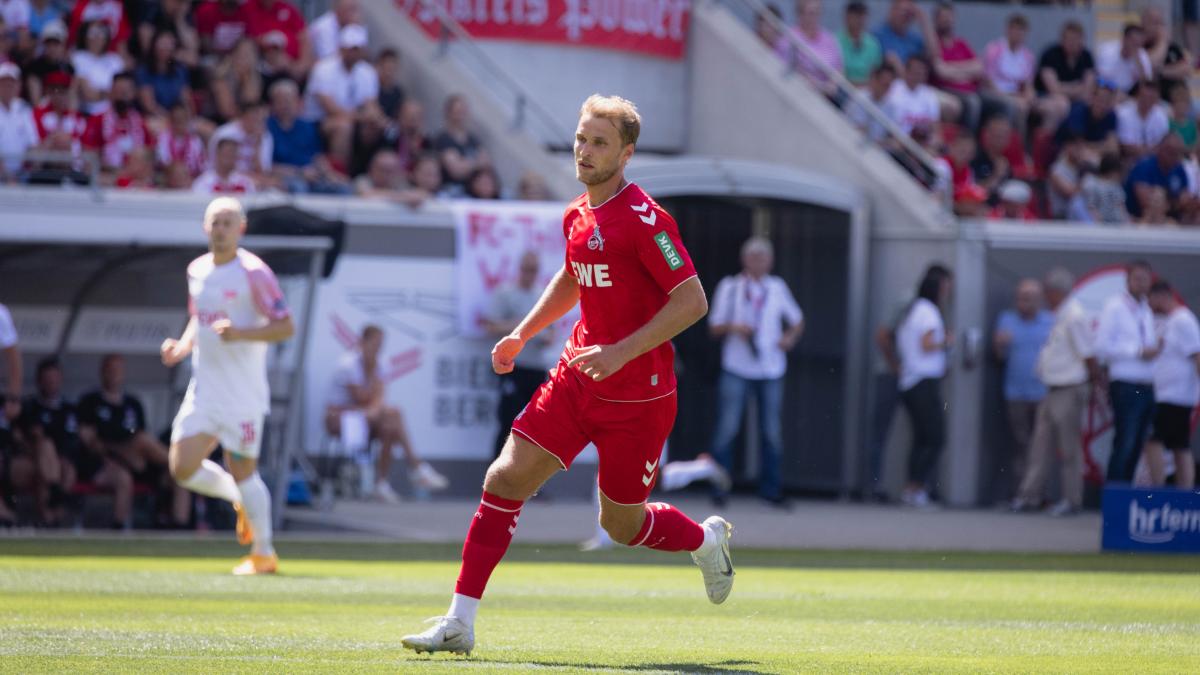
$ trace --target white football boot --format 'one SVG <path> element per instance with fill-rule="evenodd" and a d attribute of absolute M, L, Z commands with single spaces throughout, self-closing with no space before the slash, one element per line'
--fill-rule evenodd
<path fill-rule="evenodd" d="M 703 521 L 702 527 L 716 535 L 717 545 L 703 555 L 698 550 L 691 553 L 692 559 L 701 569 L 708 597 L 712 603 L 719 604 L 725 601 L 732 589 L 734 578 L 734 572 L 729 551 L 729 540 L 733 526 L 722 517 L 714 515 Z"/>
<path fill-rule="evenodd" d="M 469 626 L 456 617 L 450 616 L 441 616 L 428 619 L 436 623 L 430 628 L 418 634 L 404 636 L 401 641 L 403 646 L 418 653 L 430 653 L 444 651 L 456 654 L 469 655 L 474 646 L 474 637 L 473 628 Z"/>

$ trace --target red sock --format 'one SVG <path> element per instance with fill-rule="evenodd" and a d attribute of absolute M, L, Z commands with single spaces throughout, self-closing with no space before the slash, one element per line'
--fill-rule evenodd
<path fill-rule="evenodd" d="M 505 554 L 515 532 L 523 501 L 506 499 L 484 491 L 480 505 L 470 524 L 462 552 L 462 564 L 454 592 L 474 598 L 481 598 L 491 573 Z"/>
<path fill-rule="evenodd" d="M 658 502 L 645 505 L 646 515 L 642 528 L 633 540 L 632 546 L 642 546 L 663 551 L 693 551 L 699 548 L 704 540 L 704 529 L 681 511 L 669 504 Z"/>

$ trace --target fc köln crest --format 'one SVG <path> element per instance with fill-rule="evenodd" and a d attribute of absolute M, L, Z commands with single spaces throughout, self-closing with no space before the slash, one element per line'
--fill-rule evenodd
<path fill-rule="evenodd" d="M 604 241 L 601 235 L 599 226 L 597 224 L 587 242 L 588 249 L 593 251 L 598 250 L 603 251 L 604 247 Z"/>

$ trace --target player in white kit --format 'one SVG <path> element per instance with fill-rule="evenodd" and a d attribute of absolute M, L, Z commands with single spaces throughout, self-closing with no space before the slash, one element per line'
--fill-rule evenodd
<path fill-rule="evenodd" d="M 247 226 L 242 204 L 232 197 L 219 197 L 210 203 L 204 215 L 204 231 L 208 235 L 210 252 L 190 263 L 187 270 L 190 320 L 180 340 L 166 339 L 161 348 L 162 362 L 171 367 L 191 354 L 193 374 L 187 392 L 173 425 L 170 452 L 170 471 L 179 484 L 195 492 L 231 502 L 238 513 L 238 543 L 252 545 L 251 552 L 232 570 L 235 575 L 269 574 L 277 571 L 278 559 L 272 546 L 271 496 L 256 469 L 264 418 L 270 409 L 266 364 L 268 344 L 290 338 L 294 331 L 292 319 L 273 271 L 259 258 L 238 246 Z M 223 446 L 228 470 L 207 458 L 218 442 Z"/>

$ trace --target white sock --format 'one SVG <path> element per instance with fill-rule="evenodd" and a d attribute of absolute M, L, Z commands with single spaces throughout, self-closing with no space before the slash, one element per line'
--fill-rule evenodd
<path fill-rule="evenodd" d="M 704 535 L 704 539 L 700 546 L 695 552 L 699 556 L 708 555 L 714 548 L 719 545 L 718 534 L 711 528 L 707 527 L 703 527 Z"/>
<path fill-rule="evenodd" d="M 242 506 L 253 529 L 254 537 L 251 552 L 256 555 L 270 555 L 274 553 L 272 537 L 271 498 L 266 486 L 257 471 L 248 478 L 237 485 L 241 495 Z"/>
<path fill-rule="evenodd" d="M 452 601 L 449 609 L 446 615 L 456 617 L 469 627 L 473 628 L 474 623 L 480 600 L 480 599 L 456 593 L 452 596 Z"/>
<path fill-rule="evenodd" d="M 663 466 L 661 470 L 661 486 L 664 491 L 672 491 L 680 489 L 696 481 L 711 478 L 714 471 L 711 461 L 697 460 L 671 462 Z"/>
<path fill-rule="evenodd" d="M 206 458 L 190 478 L 178 482 L 180 485 L 194 492 L 210 497 L 223 499 L 232 503 L 242 502 L 242 495 L 233 477 L 222 466 Z"/>

